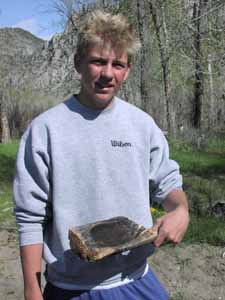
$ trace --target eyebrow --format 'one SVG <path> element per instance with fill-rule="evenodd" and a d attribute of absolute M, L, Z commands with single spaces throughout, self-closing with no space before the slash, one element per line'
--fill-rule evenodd
<path fill-rule="evenodd" d="M 89 60 L 96 60 L 94 59 L 99 60 L 105 61 L 108 60 L 100 56 L 93 56 L 89 57 Z"/>
<path fill-rule="evenodd" d="M 105 62 L 108 60 L 106 58 L 99 56 L 92 56 L 88 59 L 91 60 L 99 60 L 103 62 Z M 125 62 L 121 60 L 117 59 L 113 60 L 113 63 L 117 63 L 125 65 L 128 65 L 128 62 Z"/>

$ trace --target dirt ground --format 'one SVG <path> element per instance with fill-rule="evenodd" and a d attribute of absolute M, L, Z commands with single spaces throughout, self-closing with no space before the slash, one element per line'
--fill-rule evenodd
<path fill-rule="evenodd" d="M 152 267 L 171 294 L 171 300 L 225 300 L 225 256 L 223 259 L 223 254 L 225 248 L 206 245 L 186 245 L 182 244 L 179 246 L 171 246 L 161 247 L 149 260 Z M 8 230 L 0 229 L 0 300 L 23 300 L 23 285 L 18 248 L 16 240 L 16 234 L 14 230 Z"/>

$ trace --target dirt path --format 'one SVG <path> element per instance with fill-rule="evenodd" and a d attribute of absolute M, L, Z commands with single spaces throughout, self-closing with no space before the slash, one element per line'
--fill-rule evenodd
<path fill-rule="evenodd" d="M 225 249 L 219 247 L 215 247 L 207 245 L 183 245 L 175 247 L 163 247 L 154 254 L 149 260 L 154 270 L 171 293 L 172 300 L 225 300 L 225 260 L 222 256 Z M 23 300 L 23 287 L 22 274 L 20 266 L 19 254 L 16 239 L 16 235 L 14 231 L 0 230 L 0 300 Z"/>
<path fill-rule="evenodd" d="M 0 300 L 23 300 L 23 294 L 22 289 L 23 285 L 22 278 L 22 274 L 21 270 L 18 249 L 16 239 L 16 233 L 4 230 L 1 230 L 0 233 Z"/>
<path fill-rule="evenodd" d="M 176 247 L 171 246 L 163 247 L 149 260 L 153 268 L 171 293 L 173 300 L 225 300 L 225 258 L 223 258 L 223 253 L 225 250 L 221 247 L 215 247 L 205 244 L 186 245 L 182 244 Z"/>

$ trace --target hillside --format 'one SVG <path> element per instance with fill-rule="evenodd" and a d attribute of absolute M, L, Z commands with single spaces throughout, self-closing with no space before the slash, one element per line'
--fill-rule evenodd
<path fill-rule="evenodd" d="M 40 52 L 44 45 L 44 41 L 34 36 L 29 32 L 19 28 L 0 28 L 0 62 L 1 60 L 0 69 L 1 79 L 5 84 L 8 80 L 11 81 L 17 82 L 17 74 L 19 74 L 24 62 L 25 58 L 32 56 L 36 52 Z"/>
<path fill-rule="evenodd" d="M 0 28 L 0 47 L 1 57 L 5 56 L 9 56 L 13 58 L 13 57 L 18 55 L 25 56 L 32 55 L 35 51 L 39 51 L 43 48 L 44 44 L 44 40 L 41 39 L 33 35 L 29 32 L 20 28 Z"/>
<path fill-rule="evenodd" d="M 30 90 L 39 96 L 61 96 L 69 93 L 72 83 L 73 54 L 68 44 L 67 36 L 58 34 L 54 36 L 51 41 L 44 41 L 36 37 L 29 32 L 18 28 L 4 28 L 0 30 L 0 57 L 1 63 L 0 67 L 1 81 L 4 87 L 15 90 Z"/>

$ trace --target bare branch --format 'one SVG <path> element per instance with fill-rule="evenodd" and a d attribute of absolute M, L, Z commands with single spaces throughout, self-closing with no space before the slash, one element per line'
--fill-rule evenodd
<path fill-rule="evenodd" d="M 221 4 L 215 7 L 214 7 L 206 12 L 202 14 L 201 15 L 194 18 L 192 18 L 191 22 L 194 22 L 209 15 L 214 12 L 214 11 L 219 10 L 223 7 L 225 6 L 224 2 L 223 4 L 222 2 Z"/>
<path fill-rule="evenodd" d="M 84 1 L 78 0 L 52 0 L 50 4 L 50 9 L 55 12 L 60 16 L 63 28 L 64 26 L 64 29 L 69 22 L 72 26 L 72 28 L 76 30 L 77 28 L 77 20 L 79 13 L 80 10 L 85 3 Z"/>

